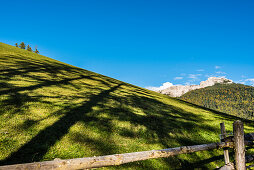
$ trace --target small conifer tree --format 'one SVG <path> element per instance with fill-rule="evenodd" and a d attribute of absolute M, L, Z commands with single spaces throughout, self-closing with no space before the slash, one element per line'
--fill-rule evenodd
<path fill-rule="evenodd" d="M 21 49 L 26 49 L 26 46 L 24 42 L 21 42 L 19 46 Z"/>
<path fill-rule="evenodd" d="M 27 51 L 31 51 L 32 53 L 32 48 L 29 46 L 31 45 L 27 45 Z"/>
<path fill-rule="evenodd" d="M 39 54 L 39 52 L 37 48 L 36 47 L 34 52 L 37 54 Z"/>

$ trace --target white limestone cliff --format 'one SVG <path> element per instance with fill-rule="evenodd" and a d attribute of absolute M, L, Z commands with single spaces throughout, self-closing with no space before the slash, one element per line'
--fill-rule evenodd
<path fill-rule="evenodd" d="M 192 90 L 203 88 L 210 86 L 212 86 L 218 83 L 223 84 L 229 84 L 233 83 L 233 81 L 225 78 L 219 77 L 211 77 L 207 79 L 209 80 L 203 81 L 199 84 L 201 85 L 179 85 L 171 86 L 165 89 L 157 91 L 157 92 L 168 95 L 172 97 L 179 97 L 184 94 Z"/>

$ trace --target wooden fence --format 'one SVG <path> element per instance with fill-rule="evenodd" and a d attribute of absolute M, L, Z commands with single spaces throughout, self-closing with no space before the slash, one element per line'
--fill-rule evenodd
<path fill-rule="evenodd" d="M 119 165 L 127 163 L 132 162 L 150 159 L 157 158 L 168 157 L 172 156 L 200 151 L 215 149 L 224 149 L 225 166 L 221 167 L 221 170 L 226 169 L 233 169 L 235 166 L 235 169 L 240 170 L 246 169 L 245 162 L 245 146 L 252 146 L 254 139 L 254 133 L 244 135 L 243 123 L 240 121 L 234 121 L 233 128 L 234 136 L 226 136 L 226 132 L 224 124 L 225 123 L 221 123 L 221 142 L 215 143 L 206 144 L 189 146 L 184 146 L 159 150 L 155 150 L 139 152 L 120 154 L 92 157 L 81 158 L 64 160 L 58 159 L 53 160 L 55 161 L 49 161 L 30 163 L 1 166 L 0 165 L 0 170 L 13 169 L 13 170 L 28 169 L 28 170 L 33 169 L 39 170 L 54 169 L 68 170 L 81 169 L 98 168 L 108 166 Z M 230 163 L 229 158 L 228 148 L 234 148 L 235 154 L 235 163 Z M 254 160 L 254 156 L 252 157 L 246 158 L 246 160 L 252 161 Z"/>

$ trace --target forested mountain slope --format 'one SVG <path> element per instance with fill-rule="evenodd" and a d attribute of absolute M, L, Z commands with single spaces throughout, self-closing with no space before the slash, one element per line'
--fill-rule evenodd
<path fill-rule="evenodd" d="M 24 50 L 6 44 L 0 43 L 0 165 L 22 163 L 47 160 L 86 157 L 159 149 L 188 145 L 208 143 L 219 141 L 220 128 L 218 123 L 225 122 L 227 130 L 232 131 L 232 123 L 237 117 L 225 115 L 215 111 L 211 111 L 136 86 L 79 68 Z M 223 150 L 215 150 L 177 156 L 178 157 L 156 159 L 127 164 L 117 168 L 136 169 L 168 169 L 185 168 L 189 169 L 197 167 L 208 168 L 214 168 L 223 164 Z M 245 132 L 252 132 L 254 127 L 252 122 L 245 122 Z"/>
<path fill-rule="evenodd" d="M 216 84 L 216 85 L 192 91 L 189 92 L 180 97 L 180 99 L 202 106 L 223 112 L 252 120 L 254 115 L 254 87 L 240 84 L 236 84 L 235 83 L 231 84 Z"/>

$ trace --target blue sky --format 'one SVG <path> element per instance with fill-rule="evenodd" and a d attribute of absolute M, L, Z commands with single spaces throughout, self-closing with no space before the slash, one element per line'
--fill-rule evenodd
<path fill-rule="evenodd" d="M 152 86 L 158 87 L 165 82 L 170 82 L 174 84 L 198 84 L 201 80 L 205 80 L 210 76 L 224 76 L 236 82 L 241 82 L 247 84 L 254 84 L 254 1 L 215 0 L 207 1 L 186 0 L 172 1 L 167 0 L 163 1 L 157 0 L 152 1 L 124 0 L 119 1 L 79 0 L 66 1 L 48 0 L 41 1 L 33 0 L 13 1 L 2 1 L 0 8 L 0 41 L 5 43 L 12 44 L 23 41 L 33 47 L 37 45 L 41 54 L 79 67 L 99 73 L 130 83 L 143 87 Z"/>

